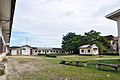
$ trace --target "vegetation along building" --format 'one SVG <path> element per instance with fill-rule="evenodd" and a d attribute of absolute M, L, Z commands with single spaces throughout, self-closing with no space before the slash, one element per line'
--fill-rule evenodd
<path fill-rule="evenodd" d="M 16 46 L 13 46 L 9 48 L 9 53 L 12 55 L 32 55 L 45 54 L 52 54 L 50 53 L 55 54 L 64 54 L 73 53 L 71 52 L 64 51 L 62 48 L 48 48 L 36 47 L 32 47 L 28 45 L 25 45 L 20 47 Z"/>
<path fill-rule="evenodd" d="M 4 58 L 8 50 L 7 47 L 7 43 L 10 43 L 11 32 L 13 20 L 13 17 L 15 8 L 15 4 L 16 0 L 0 0 L 0 61 Z"/>
<path fill-rule="evenodd" d="M 99 50 L 97 45 L 95 44 L 91 45 L 83 45 L 79 47 L 79 54 L 82 55 L 98 55 L 99 54 Z"/>

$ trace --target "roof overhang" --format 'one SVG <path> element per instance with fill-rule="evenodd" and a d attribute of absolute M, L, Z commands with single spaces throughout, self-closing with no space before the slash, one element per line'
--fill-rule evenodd
<path fill-rule="evenodd" d="M 0 26 L 2 26 L 2 31 L 3 37 L 6 43 L 9 43 L 10 42 L 11 32 L 12 27 L 13 19 L 15 8 L 15 6 L 16 0 L 0 0 Z"/>
<path fill-rule="evenodd" d="M 120 16 L 120 9 L 119 9 L 115 11 L 105 16 L 105 17 L 110 19 L 113 20 L 117 21 L 117 17 Z"/>

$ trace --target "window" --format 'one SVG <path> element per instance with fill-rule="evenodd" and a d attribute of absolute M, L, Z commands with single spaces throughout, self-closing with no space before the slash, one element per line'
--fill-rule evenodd
<path fill-rule="evenodd" d="M 48 50 L 47 52 L 49 52 Z"/>
<path fill-rule="evenodd" d="M 37 50 L 34 51 L 37 52 Z"/>
<path fill-rule="evenodd" d="M 94 51 L 97 51 L 97 48 L 93 48 Z"/>
<path fill-rule="evenodd" d="M 44 52 L 46 51 L 41 51 Z"/>
<path fill-rule="evenodd" d="M 58 51 L 55 52 L 58 53 Z"/>
<path fill-rule="evenodd" d="M 52 49 L 50 52 L 52 53 Z"/>
<path fill-rule="evenodd" d="M 23 50 L 26 50 L 24 47 Z"/>
<path fill-rule="evenodd" d="M 88 53 L 90 53 L 90 49 L 88 49 Z"/>
<path fill-rule="evenodd" d="M 84 50 L 81 50 L 82 53 L 84 53 Z"/>
<path fill-rule="evenodd" d="M 40 50 L 39 53 L 41 52 Z"/>
<path fill-rule="evenodd" d="M 113 41 L 113 46 L 115 44 Z"/>

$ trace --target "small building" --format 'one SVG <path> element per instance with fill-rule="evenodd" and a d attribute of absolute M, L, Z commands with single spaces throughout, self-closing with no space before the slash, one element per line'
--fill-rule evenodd
<path fill-rule="evenodd" d="M 91 45 L 83 45 L 79 47 L 79 54 L 82 55 L 98 55 L 99 54 L 99 50 L 97 45 L 95 44 Z"/>

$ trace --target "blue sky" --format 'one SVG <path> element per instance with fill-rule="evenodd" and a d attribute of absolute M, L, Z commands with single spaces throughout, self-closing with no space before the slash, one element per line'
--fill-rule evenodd
<path fill-rule="evenodd" d="M 91 30 L 95 30 L 101 32 L 103 36 L 104 35 L 113 35 L 117 36 L 117 26 L 116 22 L 105 18 L 105 14 L 106 15 L 120 8 L 120 0 L 76 0 L 17 0 L 15 13 L 14 18 L 14 20 L 12 30 L 11 42 L 10 45 L 13 46 L 19 45 L 17 46 L 25 45 L 27 37 L 28 37 L 28 41 L 29 45 L 34 46 L 40 47 L 44 47 L 45 45 L 48 47 L 61 47 L 62 37 L 69 32 L 74 32 L 77 34 L 84 34 L 84 32 L 87 32 Z"/>

